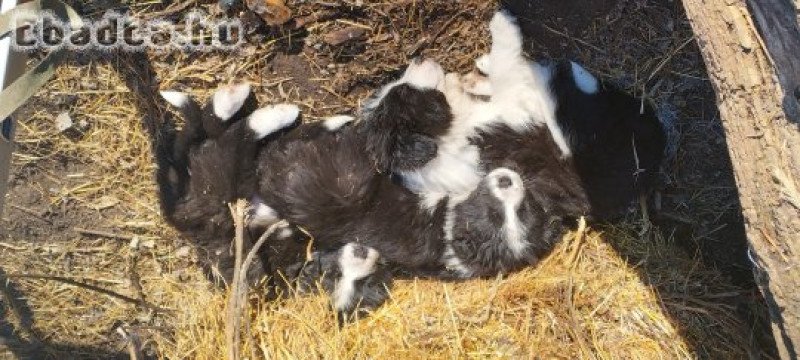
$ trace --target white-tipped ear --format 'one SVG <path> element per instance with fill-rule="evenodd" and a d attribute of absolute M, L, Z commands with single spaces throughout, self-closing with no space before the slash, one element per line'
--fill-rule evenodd
<path fill-rule="evenodd" d="M 599 86 L 598 80 L 590 73 L 586 70 L 580 65 L 576 63 L 571 61 L 571 67 L 572 71 L 573 79 L 577 87 L 583 92 L 587 94 L 594 94 L 598 92 Z"/>
<path fill-rule="evenodd" d="M 185 93 L 177 91 L 160 91 L 160 95 L 169 103 L 173 106 L 177 108 L 184 108 L 189 102 L 189 96 Z"/>
<path fill-rule="evenodd" d="M 251 85 L 247 83 L 233 85 L 223 86 L 214 93 L 212 101 L 214 114 L 224 122 L 228 120 L 240 110 L 249 96 L 251 91 Z"/>
<path fill-rule="evenodd" d="M 333 116 L 326 118 L 323 122 L 323 126 L 329 131 L 336 131 L 345 125 L 355 120 L 355 118 L 351 116 L 347 115 L 336 115 L 338 116 Z"/>
<path fill-rule="evenodd" d="M 257 139 L 263 138 L 277 131 L 289 126 L 295 122 L 299 115 L 300 109 L 296 105 L 290 104 L 278 104 L 261 108 L 253 112 L 248 118 L 248 126 L 255 134 Z"/>

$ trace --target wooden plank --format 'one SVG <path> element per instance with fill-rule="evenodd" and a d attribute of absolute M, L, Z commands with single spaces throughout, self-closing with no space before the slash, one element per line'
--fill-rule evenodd
<path fill-rule="evenodd" d="M 755 18 L 751 16 L 745 0 L 683 0 L 683 4 L 704 58 L 710 79 L 714 87 L 738 186 L 748 238 L 753 256 L 756 279 L 769 306 L 773 324 L 773 331 L 782 359 L 796 359 L 800 342 L 800 239 L 800 183 L 800 131 L 796 122 L 791 121 L 784 106 L 787 94 L 793 95 L 793 90 L 784 89 L 784 82 L 789 84 L 797 78 L 797 73 L 788 73 L 800 68 L 797 55 L 774 50 L 783 37 L 796 37 L 789 27 L 797 25 L 795 18 L 774 13 L 785 10 L 784 0 L 754 0 L 761 15 Z M 763 41 L 755 26 L 756 21 L 770 21 L 763 29 L 781 29 L 784 25 L 787 30 L 762 32 L 768 36 L 776 36 Z M 791 18 L 791 24 L 781 24 Z"/>

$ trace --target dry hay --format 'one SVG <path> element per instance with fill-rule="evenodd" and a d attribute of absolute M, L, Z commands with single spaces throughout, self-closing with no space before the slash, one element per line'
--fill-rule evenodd
<path fill-rule="evenodd" d="M 563 243 L 537 267 L 501 278 L 450 283 L 424 280 L 407 280 L 399 282 L 392 291 L 392 300 L 366 318 L 339 328 L 325 296 L 298 297 L 278 302 L 262 302 L 256 294 L 251 294 L 250 329 L 242 348 L 246 358 L 282 358 L 286 357 L 340 359 L 395 358 L 595 358 L 691 358 L 698 355 L 712 359 L 745 357 L 750 349 L 746 328 L 737 318 L 732 307 L 718 301 L 743 295 L 739 290 L 723 283 L 707 282 L 719 275 L 690 260 L 678 249 L 659 241 L 643 245 L 630 255 L 645 259 L 633 265 L 604 240 L 612 235 L 593 231 L 584 236 L 567 235 Z M 174 338 L 163 343 L 164 354 L 170 358 L 219 359 L 225 355 L 224 330 L 225 294 L 201 292 L 181 295 L 188 301 L 184 306 L 192 311 L 180 312 Z"/>
<path fill-rule="evenodd" d="M 152 175 L 154 166 L 133 94 L 114 69 L 118 58 L 106 56 L 76 56 L 24 110 L 17 132 L 18 148 L 13 157 L 11 189 L 0 231 L 0 281 L 6 283 L 0 303 L 0 359 L 6 354 L 63 357 L 107 358 L 125 353 L 125 343 L 114 330 L 119 325 L 141 337 L 146 352 L 169 358 L 223 358 L 225 295 L 213 289 L 198 271 L 192 250 L 160 218 Z M 711 235 L 721 212 L 730 207 L 719 185 L 683 181 L 680 173 L 689 163 L 698 168 L 707 167 L 708 151 L 679 152 L 668 176 L 681 185 L 676 194 L 690 199 L 674 217 L 707 224 L 698 235 L 665 236 L 658 227 L 641 237 L 635 221 L 562 244 L 539 266 L 503 278 L 453 283 L 419 280 L 397 282 L 390 302 L 370 317 L 339 329 L 324 297 L 317 296 L 267 303 L 251 293 L 250 332 L 242 349 L 253 357 L 413 357 L 670 358 L 742 358 L 761 351 L 757 342 L 763 331 L 750 323 L 763 315 L 757 295 L 673 244 Z M 307 33 L 283 32 L 245 50 L 244 58 L 219 54 L 151 54 L 152 65 L 163 89 L 183 89 L 202 99 L 218 85 L 233 79 L 252 81 L 263 103 L 296 102 L 308 119 L 355 110 L 366 91 L 386 81 L 413 56 L 421 54 L 440 60 L 448 70 L 468 71 L 474 58 L 486 48 L 485 22 L 495 7 L 490 1 L 429 1 L 367 2 L 346 16 L 310 24 Z M 650 18 L 627 17 L 607 20 L 619 29 L 644 28 L 633 38 L 618 34 L 609 37 L 594 23 L 583 41 L 561 30 L 555 37 L 575 46 L 576 54 L 605 78 L 619 80 L 637 94 L 655 72 L 660 85 L 647 91 L 655 98 L 672 100 L 691 121 L 682 138 L 681 149 L 709 148 L 705 141 L 713 116 L 699 114 L 694 104 L 713 101 L 705 77 L 694 45 L 680 46 L 690 37 L 684 24 L 676 23 L 676 31 L 651 28 L 674 20 L 658 12 Z M 355 24 L 370 27 L 364 48 L 318 46 L 325 34 Z M 82 135 L 57 134 L 52 120 L 62 111 L 87 124 Z M 288 2 L 300 16 L 331 10 L 328 5 Z M 65 283 L 63 278 L 105 289 L 128 298 L 123 299 Z M 145 14 L 164 7 L 151 1 L 133 2 L 132 10 Z M 305 35 L 306 49 L 296 54 L 290 51 L 294 38 Z M 22 275 L 61 276 L 61 280 L 18 277 Z M 687 134 L 704 140 L 687 143 Z"/>

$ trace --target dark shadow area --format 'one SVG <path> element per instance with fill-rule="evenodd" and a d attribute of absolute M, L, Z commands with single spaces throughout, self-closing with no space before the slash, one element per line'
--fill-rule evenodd
<path fill-rule="evenodd" d="M 628 225 L 640 222 L 642 214 L 637 211 L 631 212 L 627 220 L 609 224 L 609 239 L 630 238 L 631 242 L 612 241 L 612 245 L 639 272 L 642 279 L 667 299 L 662 307 L 700 358 L 710 358 L 701 340 L 691 335 L 691 326 L 719 326 L 710 315 L 706 324 L 686 323 L 680 314 L 693 304 L 728 310 L 751 330 L 749 347 L 753 356 L 775 357 L 776 352 L 764 301 L 755 285 L 738 195 L 724 132 L 715 103 L 715 95 L 705 72 L 705 66 L 680 2 L 656 1 L 633 2 L 612 0 L 596 1 L 538 2 L 506 0 L 503 5 L 520 18 L 520 24 L 526 37 L 526 49 L 533 57 L 564 58 L 578 60 L 605 81 L 611 82 L 644 101 L 654 101 L 668 136 L 666 156 L 658 192 L 650 207 L 652 227 L 642 234 Z M 712 283 L 697 283 L 693 289 L 659 282 L 659 276 L 678 255 L 641 253 L 637 242 L 660 241 L 677 244 L 685 257 L 694 253 L 702 263 L 698 265 L 716 271 L 722 276 Z M 734 290 L 708 298 L 713 288 Z M 708 281 L 687 272 L 687 280 Z M 681 300 L 669 299 L 672 294 L 680 294 Z M 674 269 L 695 270 L 672 264 Z"/>
<path fill-rule="evenodd" d="M 34 328 L 34 313 L 27 303 L 23 294 L 7 276 L 4 270 L 0 268 L 0 318 L 0 357 L 5 353 L 9 353 L 17 359 L 23 360 L 56 359 L 129 359 L 128 353 L 116 351 L 110 349 L 68 344 L 52 343 L 42 339 L 42 335 Z M 6 318 L 6 314 L 16 317 L 17 327 Z"/>

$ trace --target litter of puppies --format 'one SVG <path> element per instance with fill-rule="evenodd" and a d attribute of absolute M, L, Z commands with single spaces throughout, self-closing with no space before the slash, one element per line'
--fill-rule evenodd
<path fill-rule="evenodd" d="M 430 60 L 412 62 L 399 79 L 384 86 L 366 101 L 358 122 L 337 116 L 319 123 L 299 123 L 299 108 L 288 103 L 258 108 L 249 84 L 222 86 L 203 108 L 185 94 L 164 91 L 161 96 L 181 111 L 187 122 L 160 163 L 173 164 L 159 169 L 162 206 L 166 218 L 200 247 L 208 274 L 221 274 L 226 284 L 235 277 L 230 241 L 234 230 L 226 205 L 241 197 L 251 201 L 248 248 L 266 227 L 284 218 L 290 225 L 271 240 L 254 268 L 242 269 L 257 282 L 267 275 L 276 287 L 280 281 L 308 283 L 320 278 L 331 296 L 332 307 L 344 317 L 360 310 L 371 310 L 389 298 L 386 268 L 411 276 L 457 279 L 494 276 L 537 264 L 565 234 L 568 224 L 583 216 L 611 218 L 606 194 L 618 195 L 617 204 L 647 195 L 664 153 L 665 135 L 651 108 L 596 79 L 576 63 L 545 64 L 528 61 L 522 53 L 522 36 L 512 15 L 499 11 L 490 22 L 491 52 L 476 60 L 477 72 L 464 79 L 456 73 L 446 74 L 440 65 Z M 292 236 L 301 228 L 314 238 L 315 260 L 303 259 Z"/>
<path fill-rule="evenodd" d="M 307 295 L 270 301 L 259 286 L 251 292 L 247 317 L 251 326 L 242 339 L 243 352 L 252 358 L 307 354 L 311 357 L 344 358 L 402 356 L 431 357 L 498 356 L 625 357 L 741 357 L 753 350 L 749 345 L 751 330 L 739 316 L 740 304 L 752 296 L 724 279 L 727 275 L 700 263 L 668 239 L 630 238 L 638 229 L 611 227 L 600 233 L 590 231 L 579 241 L 569 234 L 538 264 L 503 277 L 456 282 L 395 279 L 390 299 L 361 320 L 339 328 L 328 296 Z M 152 245 L 132 253 L 127 247 L 117 248 L 105 238 L 64 232 L 65 242 L 52 256 L 43 256 L 37 243 L 13 242 L 13 249 L 0 242 L 7 270 L 20 271 L 36 266 L 43 272 L 73 275 L 125 294 L 139 294 L 173 312 L 151 314 L 89 291 L 40 280 L 17 280 L 34 309 L 36 329 L 64 329 L 47 337 L 57 342 L 116 347 L 117 336 L 104 331 L 121 318 L 143 337 L 145 347 L 169 358 L 224 358 L 223 327 L 227 293 L 209 289 L 192 264 L 201 254 L 177 257 L 171 246 L 177 237 L 158 217 L 147 139 L 137 125 L 141 112 L 132 111 L 131 97 L 108 66 L 102 65 L 89 73 L 76 65 L 64 67 L 48 91 L 77 97 L 75 119 L 88 119 L 94 129 L 80 142 L 54 141 L 54 153 L 95 167 L 72 170 L 50 199 L 74 212 L 75 200 L 92 202 L 108 193 L 122 200 L 119 205 L 106 211 L 98 222 L 81 226 L 123 234 L 135 234 Z M 360 8 L 369 17 L 357 20 L 372 27 L 366 52 L 356 61 L 326 67 L 326 56 L 337 49 L 314 50 L 325 33 L 343 24 L 327 20 L 313 24 L 307 42 L 309 58 L 335 74 L 309 90 L 303 87 L 308 81 L 287 70 L 287 58 L 270 46 L 258 50 L 258 57 L 278 53 L 274 63 L 250 58 L 230 62 L 226 56 L 155 56 L 153 64 L 164 89 L 179 88 L 201 97 L 229 78 L 248 79 L 263 103 L 287 101 L 300 105 L 305 119 L 350 112 L 363 86 L 376 87 L 405 60 L 392 55 L 395 50 L 405 54 L 421 33 L 442 33 L 423 53 L 435 57 L 445 68 L 465 71 L 477 56 L 469 51 L 486 51 L 485 27 L 476 22 L 487 20 L 489 3 L 471 2 L 476 14 L 456 17 L 449 2 L 414 2 L 417 7 L 370 5 Z M 672 17 L 659 6 L 648 6 L 641 20 L 628 17 L 613 19 L 615 28 L 630 28 L 634 21 L 652 21 L 656 35 L 636 36 L 624 47 L 571 32 L 564 39 L 589 42 L 620 58 L 613 62 L 595 58 L 591 50 L 578 43 L 579 55 L 596 75 L 622 81 L 628 91 L 639 93 L 640 84 L 630 84 L 627 76 L 652 70 L 651 57 L 658 63 L 671 44 L 658 25 Z M 49 156 L 50 148 L 40 145 L 52 118 L 34 117 L 22 132 L 29 141 L 17 163 L 30 164 L 34 156 Z M 692 60 L 693 51 L 681 51 L 656 79 L 666 78 L 656 94 L 671 93 L 676 76 L 705 76 Z M 99 91 L 88 97 L 73 85 L 73 79 L 100 78 Z M 298 16 L 319 18 L 326 8 L 291 4 Z M 683 88 L 677 90 L 680 113 L 685 114 L 696 95 Z M 126 278 L 129 271 L 140 272 L 143 291 L 135 292 Z M 298 253 L 305 254 L 308 236 L 293 232 L 290 238 L 298 240 Z M 100 274 L 78 265 L 101 263 Z M 681 31 L 674 35 L 683 43 L 686 27 L 677 21 Z M 632 157 L 630 137 L 624 144 L 624 153 Z M 328 254 L 312 260 L 324 263 L 335 256 Z M 472 89 L 480 97 L 486 90 Z M 174 247 L 185 249 L 180 240 Z"/>

